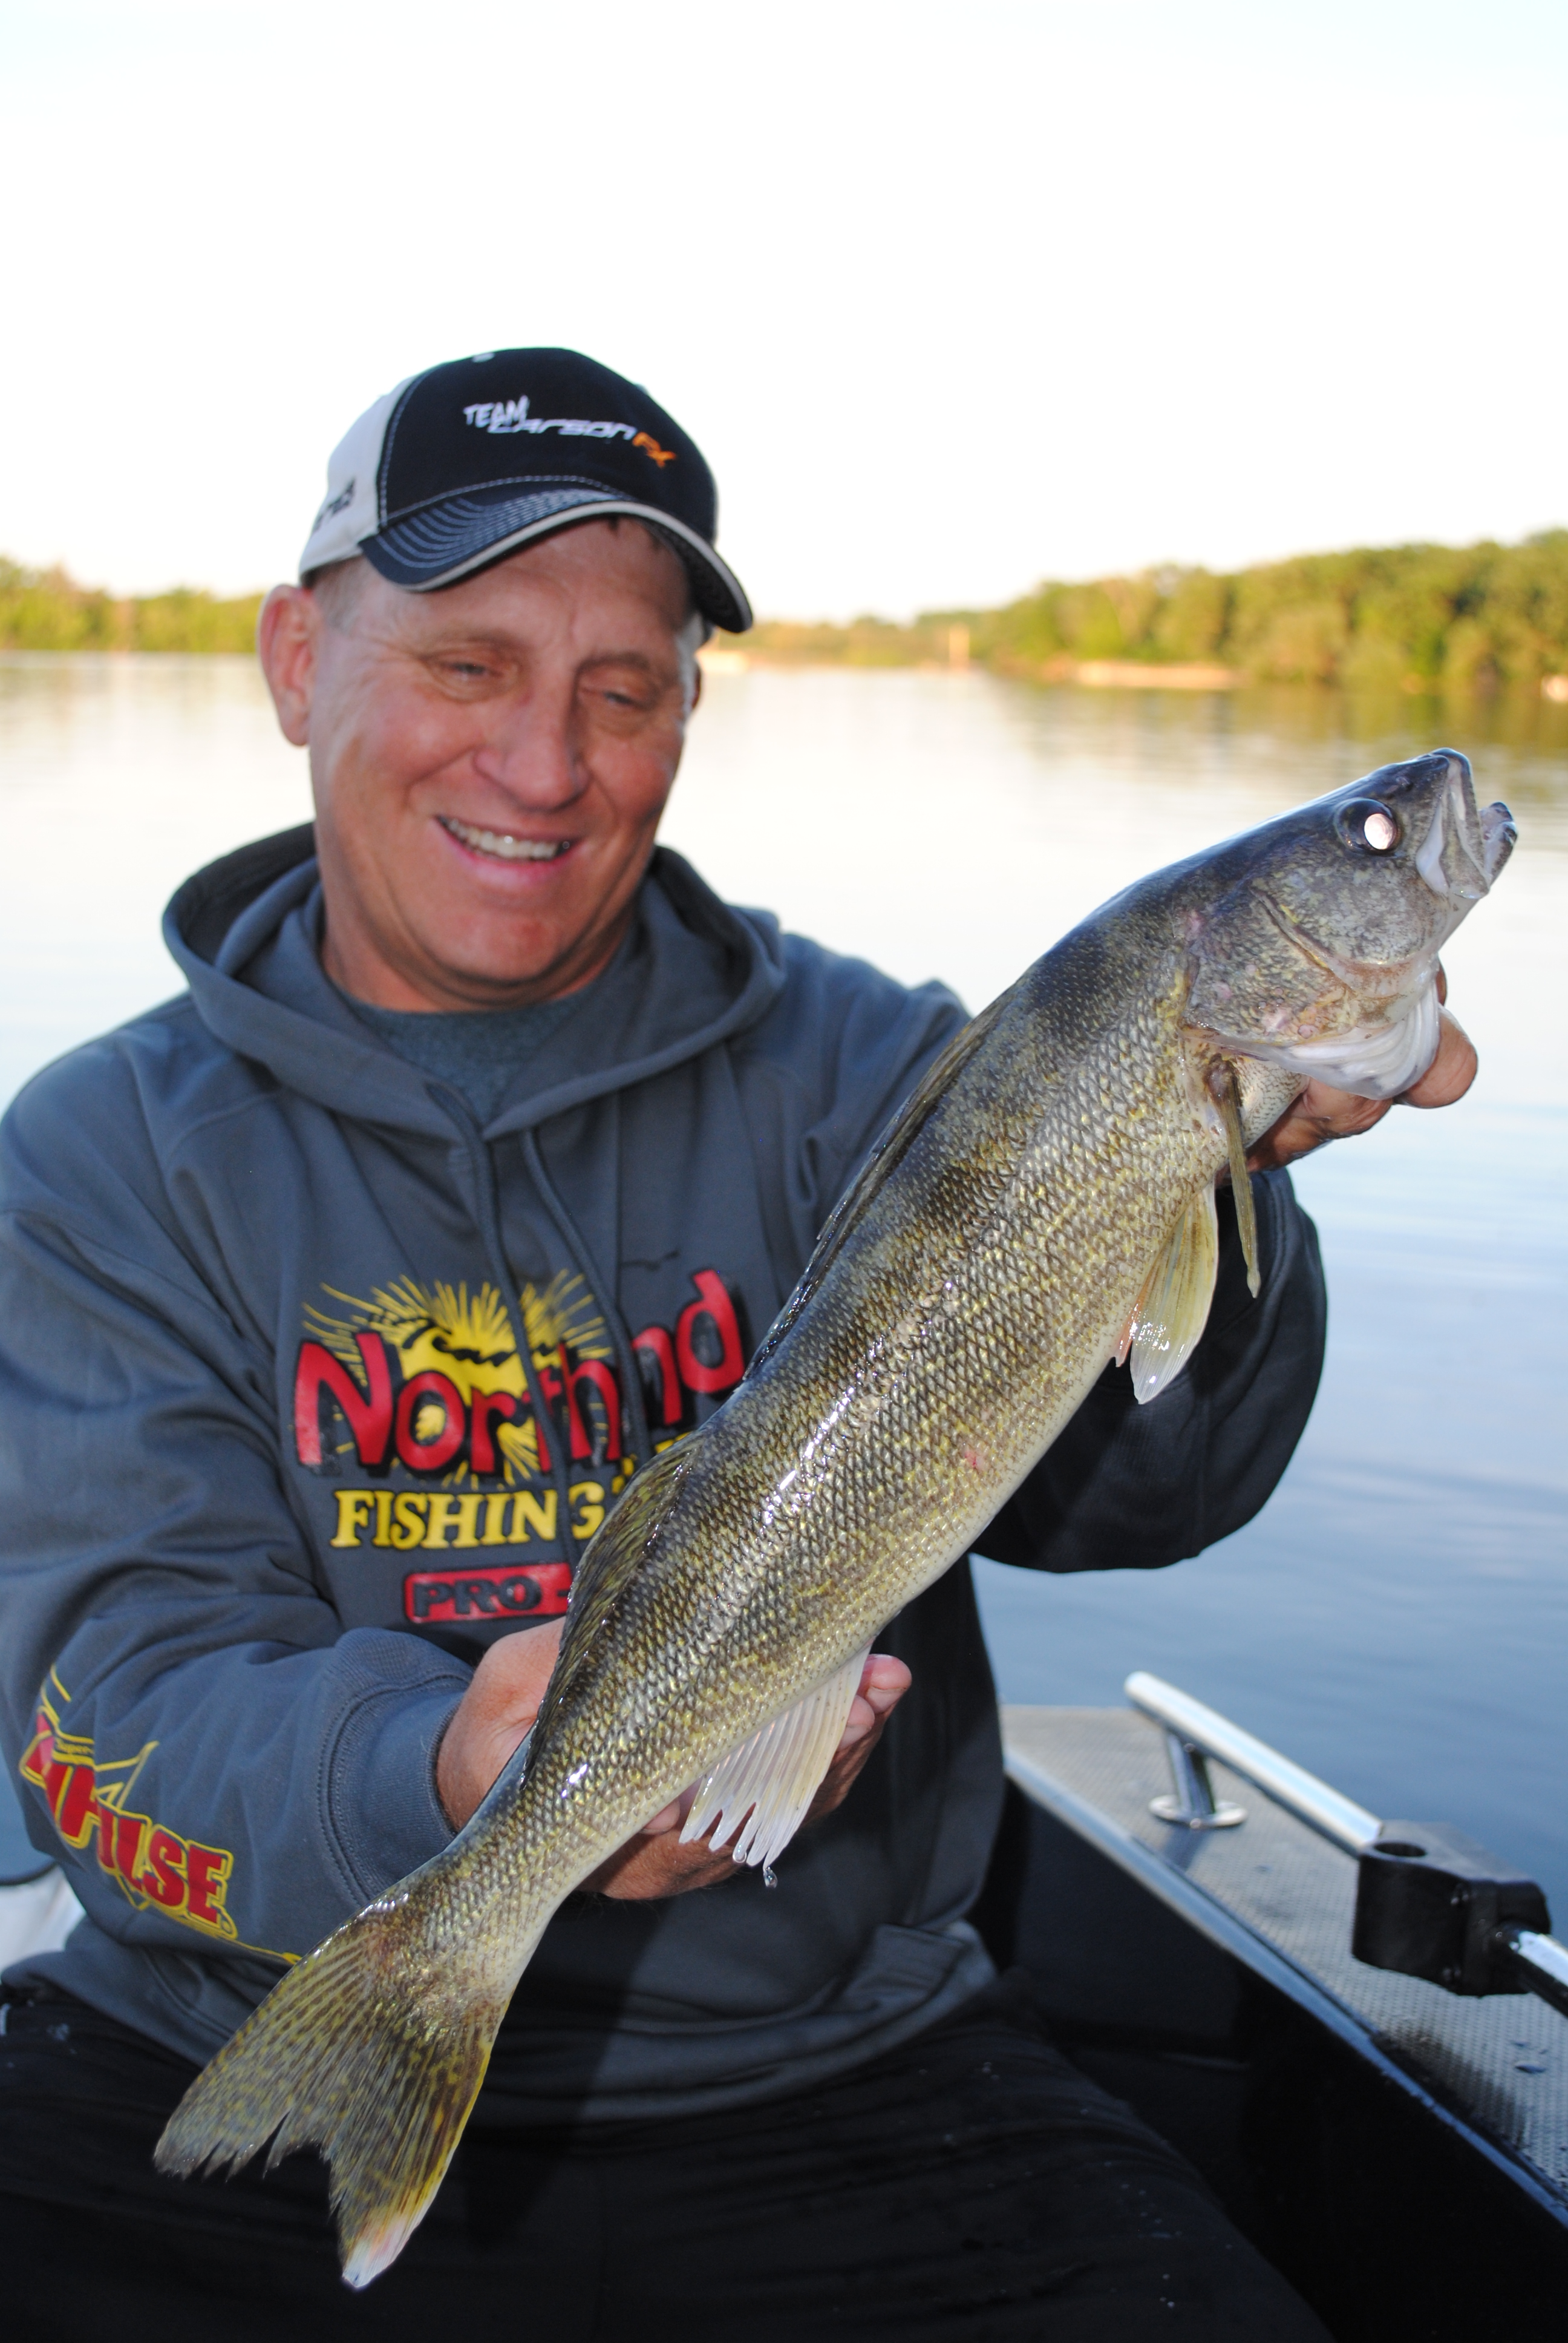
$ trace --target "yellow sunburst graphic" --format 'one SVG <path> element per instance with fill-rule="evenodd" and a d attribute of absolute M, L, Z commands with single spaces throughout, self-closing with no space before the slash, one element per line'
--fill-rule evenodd
<path fill-rule="evenodd" d="M 307 1332 L 357 1374 L 362 1371 L 354 1334 L 373 1331 L 397 1353 L 405 1381 L 425 1370 L 437 1370 L 450 1380 L 467 1404 L 476 1392 L 513 1393 L 528 1409 L 526 1382 L 502 1293 L 487 1281 L 471 1294 L 466 1282 L 428 1284 L 407 1276 L 373 1291 L 367 1301 L 324 1285 L 322 1291 L 347 1307 L 348 1316 L 332 1315 L 307 1305 L 304 1313 Z M 557 1367 L 563 1344 L 572 1361 L 614 1359 L 603 1317 L 579 1275 L 562 1272 L 542 1290 L 525 1282 L 518 1298 L 535 1367 Z M 519 1423 L 496 1419 L 494 1436 L 505 1485 L 541 1478 L 537 1427 L 530 1411 Z M 494 1486 L 463 1465 L 446 1477 L 443 1485 Z M 352 1443 L 344 1443 L 337 1453 L 350 1453 Z M 413 1429 L 423 1436 L 417 1414 Z"/>

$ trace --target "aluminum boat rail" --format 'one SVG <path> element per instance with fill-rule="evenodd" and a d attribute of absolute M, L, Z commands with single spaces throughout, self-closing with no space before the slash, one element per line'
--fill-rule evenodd
<path fill-rule="evenodd" d="M 1530 1991 L 1568 2016 L 1568 1947 L 1553 1936 L 1541 1889 L 1447 1825 L 1385 1822 L 1216 1712 L 1151 1674 L 1141 1671 L 1127 1677 L 1123 1691 L 1131 1704 L 1164 1729 L 1172 1792 L 1150 1803 L 1161 1821 L 1198 1832 L 1234 1827 L 1245 1819 L 1243 1807 L 1215 1799 L 1208 1773 L 1209 1761 L 1218 1762 L 1358 1860 L 1362 1869 L 1352 1949 L 1371 1965 L 1402 1970 L 1465 1994 Z"/>

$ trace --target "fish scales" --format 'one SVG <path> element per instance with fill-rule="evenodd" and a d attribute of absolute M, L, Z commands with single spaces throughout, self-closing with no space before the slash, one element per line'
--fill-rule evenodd
<path fill-rule="evenodd" d="M 700 1715 L 703 1742 L 728 1744 L 754 1728 L 758 1700 L 785 1709 L 858 1648 L 989 1522 L 1101 1368 L 1139 1277 L 1169 1232 L 1173 1198 L 1215 1175 L 1223 1143 L 1201 1131 L 1168 1062 L 1181 1048 L 1175 1015 L 1142 1022 L 1134 1048 L 1115 1030 L 1061 1055 L 1070 1071 L 1050 1081 L 1035 988 L 1024 987 L 998 1022 L 996 1053 L 966 1068 L 878 1204 L 846 1242 L 790 1342 L 760 1368 L 743 1414 L 717 1419 L 666 1513 L 658 1552 L 623 1601 L 599 1664 L 614 1681 L 639 1680 L 650 1643 L 675 1634 L 678 1673 L 665 1678 L 679 1713 L 649 1718 L 648 1798 L 676 1795 L 692 1776 L 691 1721 Z M 1097 1172 L 1106 1117 L 1118 1120 L 1123 1182 L 1143 1209 L 1107 1223 Z M 592 1733 L 584 1704 L 578 1730 L 558 1726 L 550 1763 L 565 1785 Z M 948 1172 L 960 1150 L 971 1173 L 959 1200 Z M 944 1438 L 929 1436 L 940 1402 Z"/>
<path fill-rule="evenodd" d="M 1503 808 L 1478 814 L 1464 759 L 1441 752 L 1384 772 L 1129 890 L 1066 938 L 966 1031 L 920 1088 L 825 1235 L 804 1281 L 735 1395 L 698 1432 L 638 1474 L 583 1557 L 559 1659 L 529 1745 L 447 1850 L 358 1915 L 287 1978 L 195 2084 L 159 2145 L 164 2167 L 181 2171 L 313 2142 L 328 2155 L 349 2280 L 361 2285 L 394 2258 L 431 2197 L 477 2092 L 497 2025 L 532 1947 L 561 1900 L 686 1788 L 840 1676 L 888 1621 L 968 1548 L 1080 1405 L 1167 1267 L 1188 1273 L 1184 1345 L 1200 1334 L 1212 1282 L 1212 1188 L 1229 1151 L 1274 1121 L 1312 1069 L 1351 1082 L 1409 1082 L 1436 1048 L 1436 948 L 1498 870 L 1513 840 Z M 1386 866 L 1372 858 L 1364 811 L 1373 806 L 1401 843 Z M 1241 1133 L 1226 1132 L 1223 1084 L 1234 1081 Z M 1171 1328 L 1140 1325 L 1156 1354 Z"/>

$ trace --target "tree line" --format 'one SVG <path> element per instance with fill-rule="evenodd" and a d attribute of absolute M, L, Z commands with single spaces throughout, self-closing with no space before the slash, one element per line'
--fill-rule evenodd
<path fill-rule="evenodd" d="M 80 586 L 62 568 L 35 569 L 0 557 L 0 649 L 17 651 L 245 653 L 253 649 L 260 592 L 225 600 L 201 589 L 181 588 L 149 597 L 116 598 L 104 589 Z"/>
<path fill-rule="evenodd" d="M 1463 549 L 1422 544 L 1303 556 L 1227 573 L 1173 566 L 1078 583 L 1047 582 L 1004 608 L 927 612 L 907 628 L 868 617 L 843 628 L 766 621 L 743 641 L 746 650 L 763 659 L 874 666 L 942 663 L 966 656 L 998 671 L 1044 680 L 1069 678 L 1081 664 L 1106 661 L 1223 668 L 1248 680 L 1341 685 L 1350 689 L 1483 691 L 1568 672 L 1568 530 L 1559 528 L 1509 547 L 1488 541 Z"/>
<path fill-rule="evenodd" d="M 1484 691 L 1568 673 L 1568 529 L 1558 528 L 1509 547 L 1490 541 L 1461 549 L 1423 544 L 1304 556 L 1229 572 L 1172 566 L 1077 583 L 1048 582 L 1000 608 L 925 612 L 910 626 L 866 616 L 847 626 L 767 620 L 733 646 L 764 660 L 867 667 L 947 664 L 966 657 L 1000 672 L 1044 680 L 1070 678 L 1082 664 L 1105 661 L 1223 668 L 1240 679 L 1381 689 Z M 125 598 L 77 584 L 61 568 L 39 571 L 0 558 L 0 649 L 45 651 L 246 652 L 252 648 L 259 593 L 223 600 L 199 588 Z"/>

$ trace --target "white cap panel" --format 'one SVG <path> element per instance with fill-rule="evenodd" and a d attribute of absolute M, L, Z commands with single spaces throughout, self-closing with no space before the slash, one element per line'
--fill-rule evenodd
<path fill-rule="evenodd" d="M 357 556 L 362 540 L 375 530 L 380 520 L 377 484 L 387 422 L 410 377 L 377 399 L 350 427 L 328 458 L 327 492 L 300 558 L 299 572 L 302 578 L 311 570 Z"/>

